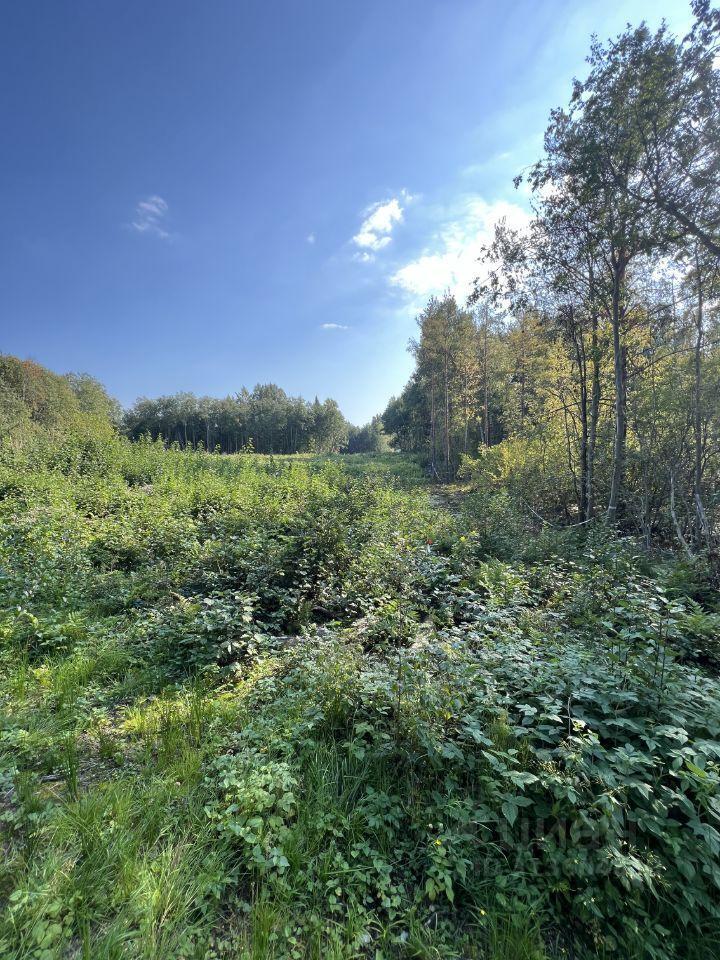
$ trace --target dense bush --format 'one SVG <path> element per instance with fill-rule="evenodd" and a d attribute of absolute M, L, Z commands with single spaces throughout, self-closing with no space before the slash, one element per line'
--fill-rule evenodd
<path fill-rule="evenodd" d="M 704 570 L 668 556 L 651 557 L 600 528 L 533 532 L 499 491 L 479 491 L 454 512 L 423 489 L 425 477 L 414 461 L 396 457 L 304 458 L 221 457 L 114 438 L 79 457 L 74 440 L 3 447 L 0 461 L 0 814 L 7 852 L 0 872 L 0 954 L 10 957 L 458 957 L 715 957 L 720 933 L 720 684 L 716 679 L 718 615 Z"/>

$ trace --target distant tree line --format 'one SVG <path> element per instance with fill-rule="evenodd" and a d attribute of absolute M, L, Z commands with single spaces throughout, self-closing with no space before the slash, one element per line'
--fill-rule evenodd
<path fill-rule="evenodd" d="M 345 419 L 334 400 L 307 402 L 301 398 L 291 397 L 275 384 L 258 385 L 251 391 L 244 389 L 235 395 L 219 399 L 183 393 L 153 399 L 141 398 L 125 412 L 96 379 L 84 374 L 58 375 L 34 362 L 0 354 L 0 435 L 18 439 L 39 429 L 65 433 L 76 431 L 101 433 L 105 429 L 121 430 L 133 441 L 145 436 L 182 446 L 202 446 L 209 451 L 226 453 L 247 452 L 270 454 L 361 452 L 378 452 L 388 447 L 379 415 L 364 427 L 355 427 Z"/>
<path fill-rule="evenodd" d="M 299 397 L 290 397 L 276 384 L 256 385 L 252 391 L 243 388 L 238 394 L 219 399 L 183 393 L 153 399 L 141 398 L 121 417 L 124 431 L 132 440 L 147 435 L 184 446 L 204 446 L 207 450 L 225 453 L 250 452 L 268 454 L 380 452 L 389 448 L 379 414 L 363 427 L 357 427 L 346 421 L 334 399 L 307 401 Z"/>
<path fill-rule="evenodd" d="M 183 393 L 151 399 L 140 398 L 126 413 L 123 419 L 124 430 L 132 440 L 148 434 L 182 446 L 203 444 L 206 449 L 229 453 L 251 450 L 267 454 L 290 454 L 304 452 L 335 453 L 346 447 L 351 428 L 334 400 L 308 402 L 298 397 L 291 397 L 275 384 L 257 385 L 251 392 L 244 388 L 237 394 L 219 399 Z"/>
<path fill-rule="evenodd" d="M 385 452 L 390 449 L 388 438 L 384 431 L 382 417 L 379 413 L 369 423 L 361 427 L 350 426 L 346 451 L 348 453 L 376 453 Z"/>
<path fill-rule="evenodd" d="M 419 337 L 410 344 L 417 366 L 403 393 L 389 403 L 382 420 L 395 446 L 425 453 L 432 471 L 441 479 L 453 479 L 461 465 L 489 488 L 511 490 L 538 514 L 571 522 L 587 522 L 599 515 L 641 532 L 649 541 L 659 534 L 679 541 L 687 551 L 717 546 L 720 520 L 720 215 L 720 14 L 702 0 L 693 4 L 696 21 L 689 35 L 679 40 L 664 26 L 652 34 L 645 25 L 628 29 L 611 44 L 593 43 L 587 80 L 575 83 L 568 108 L 552 111 L 542 158 L 523 177 L 532 195 L 532 219 L 526 230 L 512 230 L 503 222 L 484 253 L 484 272 L 467 304 L 459 304 L 449 295 L 432 299 L 418 319 Z"/>

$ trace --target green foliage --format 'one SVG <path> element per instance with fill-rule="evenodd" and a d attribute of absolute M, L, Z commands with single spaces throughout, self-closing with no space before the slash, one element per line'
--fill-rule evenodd
<path fill-rule="evenodd" d="M 84 462 L 91 470 L 102 463 L 105 447 L 112 437 L 120 416 L 118 404 L 110 397 L 100 383 L 87 375 L 59 376 L 31 361 L 22 361 L 14 357 L 0 354 L 0 448 L 35 451 L 45 465 L 53 455 L 68 467 L 77 468 Z"/>
<path fill-rule="evenodd" d="M 384 432 L 381 418 L 378 414 L 367 424 L 360 428 L 351 428 L 349 434 L 347 448 L 348 453 L 381 453 L 389 450 L 389 442 Z"/>
<path fill-rule="evenodd" d="M 290 397 L 276 384 L 257 384 L 251 392 L 244 388 L 237 394 L 220 399 L 183 393 L 151 399 L 141 398 L 124 414 L 123 423 L 127 435 L 136 440 L 145 435 L 184 447 L 204 445 L 207 450 L 219 450 L 226 453 L 251 452 L 274 454 L 291 454 L 300 452 L 329 453 L 337 452 L 345 447 L 350 433 L 356 437 L 363 432 L 351 427 L 342 415 L 336 402 L 331 399 L 309 403 L 301 398 Z M 360 445 L 352 451 L 374 450 L 376 446 Z"/>
<path fill-rule="evenodd" d="M 570 516 L 575 506 L 572 482 L 567 473 L 565 462 L 566 454 L 560 439 L 548 432 L 530 437 L 512 437 L 492 446 L 479 448 L 477 458 L 465 457 L 458 473 L 461 479 L 470 481 L 479 495 L 505 494 L 519 506 L 536 504 L 552 516 Z"/>
<path fill-rule="evenodd" d="M 679 545 L 689 554 L 704 555 L 717 571 L 720 530 L 720 365 L 719 261 L 720 253 L 720 71 L 717 58 L 720 16 L 707 0 L 693 0 L 694 28 L 680 39 L 663 23 L 654 34 L 644 22 L 603 43 L 596 38 L 591 43 L 587 78 L 574 80 L 567 106 L 552 110 L 539 161 L 515 177 L 515 187 L 524 182 L 532 196 L 532 218 L 520 229 L 500 220 L 480 259 L 484 262 L 465 310 L 450 293 L 431 298 L 418 317 L 419 337 L 408 345 L 417 363 L 408 384 L 383 413 L 383 424 L 397 449 L 424 455 L 436 480 L 455 481 L 460 464 L 482 492 L 499 491 L 530 516 L 555 524 L 589 523 L 603 514 L 611 525 L 643 537 L 647 545 Z"/>
<path fill-rule="evenodd" d="M 73 458 L 62 440 L 4 449 L 0 463 L 0 815 L 7 851 L 0 874 L 0 953 L 13 958 L 106 957 L 528 957 L 712 957 L 719 933 L 720 839 L 720 685 L 708 668 L 716 654 L 717 621 L 703 568 L 667 557 L 656 563 L 599 527 L 533 537 L 501 489 L 476 492 L 453 515 L 427 484 L 418 462 L 394 454 L 340 458 L 217 456 L 110 437 L 94 457 Z"/>

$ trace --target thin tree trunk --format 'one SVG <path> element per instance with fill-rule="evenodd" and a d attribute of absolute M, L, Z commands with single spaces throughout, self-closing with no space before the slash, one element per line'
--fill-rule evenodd
<path fill-rule="evenodd" d="M 483 373 L 484 385 L 484 438 L 486 447 L 490 446 L 489 402 L 488 360 L 488 310 L 486 305 L 485 312 L 484 337 Z"/>
<path fill-rule="evenodd" d="M 591 346 L 592 352 L 592 378 L 589 420 L 586 504 L 586 521 L 594 518 L 595 506 L 594 470 L 600 406 L 600 361 L 597 328 L 598 324 L 597 314 L 593 307 L 592 334 Z"/>
<path fill-rule="evenodd" d="M 683 534 L 675 509 L 675 482 L 674 471 L 670 471 L 670 509 L 671 515 L 678 539 L 686 554 L 690 557 L 691 553 L 690 548 Z"/>
<path fill-rule="evenodd" d="M 701 404 L 702 376 L 703 316 L 704 299 L 699 252 L 696 244 L 695 255 L 697 286 L 696 336 L 694 355 L 694 495 L 696 510 L 695 537 L 695 544 L 697 549 L 701 548 L 703 539 L 707 534 L 707 521 L 702 501 L 703 448 L 702 435 L 702 408 Z"/>
<path fill-rule="evenodd" d="M 449 388 L 449 377 L 448 360 L 446 355 L 444 372 L 445 388 L 445 474 L 446 480 L 450 480 L 450 411 Z"/>
<path fill-rule="evenodd" d="M 437 474 L 436 461 L 436 425 L 435 402 L 435 395 L 434 376 L 431 382 L 431 432 L 430 440 L 431 446 L 431 465 L 433 473 Z"/>
<path fill-rule="evenodd" d="M 571 307 L 571 328 L 578 372 L 579 387 L 580 431 L 580 471 L 579 492 L 579 514 L 582 519 L 587 519 L 588 467 L 589 429 L 587 375 L 587 362 L 582 331 L 579 325 L 575 323 L 574 314 Z M 570 439 L 568 435 L 568 445 L 570 445 Z"/>
<path fill-rule="evenodd" d="M 625 269 L 625 262 L 621 255 L 620 259 L 613 264 L 612 321 L 614 368 L 615 405 L 615 435 L 613 449 L 612 477 L 607 512 L 607 520 L 612 524 L 616 523 L 624 472 L 627 424 L 626 423 L 626 351 L 622 343 L 621 325 L 622 315 L 622 297 Z"/>

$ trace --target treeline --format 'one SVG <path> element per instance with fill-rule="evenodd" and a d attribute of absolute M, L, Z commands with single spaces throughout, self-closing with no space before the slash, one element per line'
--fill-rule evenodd
<path fill-rule="evenodd" d="M 382 421 L 400 448 L 425 452 L 434 472 L 443 479 L 455 476 L 460 466 L 490 489 L 505 488 L 542 517 L 584 523 L 601 514 L 651 538 L 672 537 L 690 551 L 715 544 L 720 516 L 720 318 L 720 75 L 716 66 L 720 35 L 720 15 L 705 2 L 695 2 L 695 24 L 689 35 L 679 40 L 664 26 L 653 35 L 645 26 L 629 28 L 610 45 L 592 44 L 588 79 L 575 83 L 568 108 L 552 112 L 542 158 L 515 183 L 525 182 L 532 194 L 532 218 L 527 230 L 512 230 L 502 223 L 484 254 L 484 273 L 466 307 L 448 295 L 431 301 L 419 318 L 415 373 L 400 397 L 390 402 Z"/>
<path fill-rule="evenodd" d="M 333 399 L 309 403 L 300 397 L 291 397 L 275 384 L 256 385 L 252 392 L 243 388 L 238 394 L 219 399 L 183 393 L 151 399 L 141 398 L 126 412 L 123 422 L 125 431 L 132 440 L 147 435 L 185 446 L 203 444 L 206 449 L 229 453 L 248 451 L 269 454 L 290 454 L 303 452 L 336 453 L 346 448 L 352 429 Z"/>
<path fill-rule="evenodd" d="M 59 375 L 32 361 L 19 359 L 13 356 L 0 354 L 0 437 L 6 436 L 15 439 L 20 439 L 38 430 L 54 430 L 61 433 L 83 429 L 99 432 L 119 428 L 122 418 L 122 410 L 119 403 L 110 396 L 99 381 L 86 374 L 73 374 Z"/>
<path fill-rule="evenodd" d="M 100 437 L 110 430 L 122 432 L 134 441 L 144 436 L 170 444 L 198 447 L 221 453 L 252 452 L 271 454 L 361 452 L 378 452 L 388 448 L 379 415 L 363 427 L 355 427 L 345 419 L 334 400 L 308 402 L 288 395 L 275 384 L 257 385 L 252 392 L 245 389 L 235 395 L 220 399 L 183 393 L 153 399 L 141 398 L 125 412 L 97 380 L 87 375 L 70 374 L 58 375 L 36 363 L 0 354 L 0 435 L 19 440 L 39 430 Z"/>

